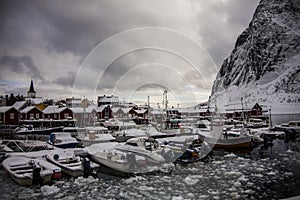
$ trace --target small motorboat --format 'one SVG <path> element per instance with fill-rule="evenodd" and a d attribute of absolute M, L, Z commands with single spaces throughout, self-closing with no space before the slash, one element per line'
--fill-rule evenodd
<path fill-rule="evenodd" d="M 90 174 L 94 170 L 98 168 L 99 166 L 98 164 L 91 162 L 86 158 L 81 158 L 81 157 L 74 154 L 74 151 L 57 151 L 53 153 L 50 153 L 45 156 L 47 161 L 61 168 L 63 173 L 73 177 L 85 176 Z"/>
<path fill-rule="evenodd" d="M 244 130 L 240 130 L 240 134 L 235 134 L 235 137 L 228 137 L 228 135 L 223 135 L 223 130 L 224 130 L 222 126 L 213 126 L 213 129 L 209 132 L 199 132 L 199 139 L 208 143 L 209 144 L 214 146 L 214 148 L 230 148 L 234 149 L 239 148 L 251 148 L 253 145 L 252 140 L 253 142 L 252 136 L 245 134 L 244 135 Z M 233 132 L 230 134 L 233 135 Z"/>
<path fill-rule="evenodd" d="M 63 148 L 75 148 L 79 143 L 76 139 L 71 136 L 71 133 L 67 132 L 54 132 L 50 134 L 50 138 L 48 142 L 51 146 L 52 145 L 56 147 Z"/>
<path fill-rule="evenodd" d="M 14 156 L 9 158 L 5 159 L 2 163 L 3 168 L 7 171 L 13 180 L 19 184 L 25 186 L 29 186 L 35 183 L 44 184 L 44 183 L 48 183 L 50 182 L 52 178 L 59 178 L 61 173 L 61 172 L 60 168 L 53 165 L 47 162 L 43 159 L 33 159 L 25 157 Z"/>
<path fill-rule="evenodd" d="M 112 142 L 116 140 L 117 139 L 110 134 L 108 133 L 98 133 L 94 131 L 88 131 L 87 133 L 78 135 L 77 138 L 85 147 L 89 146 L 93 144 L 99 143 Z"/>
<path fill-rule="evenodd" d="M 105 144 L 99 144 L 93 145 L 87 148 L 87 151 L 90 155 L 92 159 L 96 162 L 100 164 L 100 170 L 105 168 L 104 173 L 109 171 L 115 174 L 131 175 L 136 174 L 144 174 L 156 172 L 161 170 L 166 164 L 170 164 L 178 158 L 176 153 L 173 152 L 170 146 L 161 146 L 158 141 L 152 138 L 144 137 L 139 137 L 130 139 L 125 143 L 121 144 L 117 143 Z M 187 149 L 185 147 L 179 148 L 178 147 L 175 149 L 184 149 L 181 154 Z"/>

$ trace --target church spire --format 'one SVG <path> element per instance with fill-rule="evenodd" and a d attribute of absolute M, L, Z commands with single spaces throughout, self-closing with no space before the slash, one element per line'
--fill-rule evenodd
<path fill-rule="evenodd" d="M 35 92 L 33 84 L 33 80 L 31 80 L 30 88 L 28 92 L 27 93 L 27 97 L 34 98 L 36 96 L 36 92 Z"/>

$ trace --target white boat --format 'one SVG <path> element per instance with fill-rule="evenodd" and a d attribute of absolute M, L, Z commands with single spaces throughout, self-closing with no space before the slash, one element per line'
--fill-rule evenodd
<path fill-rule="evenodd" d="M 77 138 L 85 147 L 87 147 L 93 144 L 100 143 L 112 142 L 116 140 L 117 139 L 110 134 L 108 133 L 100 133 L 93 131 L 88 131 L 87 133 L 78 135 Z"/>
<path fill-rule="evenodd" d="M 43 159 L 33 159 L 25 157 L 14 156 L 9 158 L 5 159 L 2 163 L 3 168 L 8 172 L 12 179 L 18 183 L 18 184 L 26 186 L 32 185 L 34 183 L 39 183 L 41 184 L 50 182 L 53 175 L 54 173 L 56 178 L 59 173 L 61 173 L 60 168 L 57 167 L 47 162 Z"/>
<path fill-rule="evenodd" d="M 159 171 L 161 167 L 174 161 L 176 158 L 174 154 L 171 149 L 167 147 L 163 147 L 153 138 L 140 137 L 130 139 L 125 143 L 122 144 L 114 143 L 107 145 L 101 144 L 99 147 L 99 144 L 93 145 L 86 149 L 91 156 L 91 158 L 101 165 L 100 169 L 104 167 L 108 169 L 113 171 L 113 173 L 134 174 L 142 174 L 154 172 Z"/>
<path fill-rule="evenodd" d="M 300 121 L 291 121 L 289 122 L 284 124 L 278 125 L 275 126 L 275 130 L 287 131 L 288 132 L 293 133 L 300 134 Z"/>
<path fill-rule="evenodd" d="M 231 149 L 240 148 L 248 148 L 252 147 L 252 136 L 243 133 L 238 135 L 237 137 L 229 137 L 223 134 L 223 130 L 224 130 L 223 126 L 217 126 L 219 125 L 215 126 L 212 126 L 212 130 L 209 132 L 199 132 L 199 139 L 208 143 L 209 144 L 214 146 L 214 148 L 233 148 Z M 240 133 L 244 131 L 242 129 Z"/>
<path fill-rule="evenodd" d="M 126 129 L 136 128 L 137 126 L 135 122 L 133 121 L 124 121 L 124 120 L 122 121 L 116 118 L 114 118 L 104 122 L 104 126 L 110 130 L 115 131 L 128 130 Z"/>
<path fill-rule="evenodd" d="M 51 146 L 52 145 L 56 147 L 63 148 L 75 148 L 79 143 L 76 139 L 71 136 L 71 133 L 67 132 L 53 132 L 52 134 L 51 132 L 50 138 L 48 142 Z"/>
<path fill-rule="evenodd" d="M 71 150 L 63 150 L 50 152 L 45 156 L 47 161 L 61 168 L 63 173 L 73 177 L 76 177 L 85 175 L 93 170 L 97 169 L 99 166 L 98 164 L 91 162 L 88 160 L 83 159 L 80 157 L 74 154 L 74 149 L 69 149 Z M 87 163 L 90 166 L 86 166 Z"/>
<path fill-rule="evenodd" d="M 124 142 L 128 140 L 128 139 L 140 137 L 147 137 L 158 138 L 167 137 L 168 135 L 168 134 L 157 131 L 152 125 L 147 125 L 149 126 L 140 126 L 136 128 L 125 129 L 120 131 L 113 132 L 112 134 L 116 139 L 116 141 L 120 142 Z"/>
<path fill-rule="evenodd" d="M 44 150 L 48 150 L 53 149 L 53 147 L 45 142 L 41 141 L 33 140 L 1 140 L 1 144 L 6 146 L 12 150 L 11 152 L 30 152 Z"/>

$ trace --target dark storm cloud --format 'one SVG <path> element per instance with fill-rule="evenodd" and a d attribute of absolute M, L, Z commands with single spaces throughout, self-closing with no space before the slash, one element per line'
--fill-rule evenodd
<path fill-rule="evenodd" d="M 45 80 L 43 76 L 41 74 L 39 70 L 36 65 L 35 65 L 33 60 L 30 56 L 26 55 L 21 57 L 16 56 L 12 56 L 4 55 L 0 60 L 0 67 L 1 65 L 0 71 L 5 71 L 3 70 L 9 71 L 20 74 L 22 74 L 24 73 L 31 76 L 32 78 L 37 79 L 44 81 Z M 5 78 L 2 75 L 4 75 L 4 73 L 1 73 L 1 77 L 1 78 Z"/>
<path fill-rule="evenodd" d="M 53 82 L 60 85 L 72 87 L 74 84 L 75 79 L 76 75 L 74 72 L 68 72 L 66 75 L 60 76 Z"/>
<path fill-rule="evenodd" d="M 212 1 L 208 4 L 204 4 L 203 1 L 192 1 L 196 4 L 202 9 L 207 11 L 198 12 L 197 15 L 198 20 L 199 34 L 202 38 L 203 42 L 207 48 L 207 50 L 214 60 L 218 67 L 220 67 L 225 57 L 229 56 L 230 53 L 234 46 L 235 41 L 238 35 L 247 27 L 250 22 L 255 9 L 259 2 L 259 0 L 229 0 L 220 2 Z"/>
<path fill-rule="evenodd" d="M 197 41 L 203 42 L 204 47 L 212 57 L 219 68 L 223 60 L 230 52 L 234 45 L 236 37 L 249 23 L 258 0 L 218 0 L 214 1 L 206 0 L 193 0 L 187 1 L 167 0 L 163 1 L 157 0 L 150 1 L 128 0 L 115 1 L 107 0 L 89 0 L 85 1 L 73 0 L 53 0 L 49 1 L 31 0 L 1 0 L 0 6 L 0 78 L 7 77 L 12 73 L 23 73 L 27 79 L 34 78 L 42 80 L 43 88 L 48 88 L 49 92 L 43 92 L 52 96 L 51 84 L 45 84 L 45 80 L 52 82 L 55 86 L 60 85 L 63 91 L 66 86 L 73 86 L 79 65 L 93 48 L 98 44 L 113 35 L 125 30 L 149 26 L 164 27 L 183 32 Z M 164 63 L 173 66 L 171 62 L 179 62 L 170 57 L 164 56 L 162 52 L 145 56 L 132 53 L 125 59 L 119 59 L 108 67 L 104 74 L 102 87 L 107 88 L 113 87 L 121 76 L 135 65 L 154 61 L 153 57 L 157 58 L 156 62 Z M 202 82 L 197 83 L 198 77 L 189 72 L 184 75 L 199 87 L 204 87 Z M 194 5 L 201 6 L 200 10 L 193 9 Z M 130 41 L 124 41 L 129 43 L 138 41 L 134 38 Z M 166 77 L 162 74 L 157 74 L 161 79 Z M 206 71 L 212 73 L 209 65 Z M 129 86 L 131 80 L 127 80 Z M 58 71 L 62 73 L 57 76 Z"/>

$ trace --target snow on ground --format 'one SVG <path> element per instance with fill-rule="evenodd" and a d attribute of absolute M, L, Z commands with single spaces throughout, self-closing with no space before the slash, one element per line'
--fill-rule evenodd
<path fill-rule="evenodd" d="M 187 165 L 176 165 L 174 169 L 171 173 L 166 173 L 143 176 L 136 176 L 129 178 L 98 178 L 88 177 L 70 178 L 56 181 L 50 186 L 41 186 L 24 187 L 16 185 L 9 177 L 5 171 L 0 171 L 1 190 L 5 191 L 0 195 L 0 199 L 88 199 L 197 199 L 275 199 L 289 197 L 285 195 L 299 195 L 295 189 L 300 186 L 299 179 L 300 157 L 299 149 L 294 149 L 296 144 L 284 144 L 282 140 L 277 142 L 286 149 L 275 149 L 276 145 L 271 149 L 266 150 L 257 148 L 251 155 L 258 153 L 261 157 L 255 156 L 242 157 L 238 154 L 228 153 L 225 155 L 215 155 L 205 162 L 197 162 Z M 265 156 L 266 153 L 272 153 L 271 155 Z"/>

